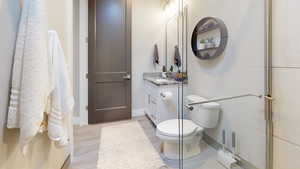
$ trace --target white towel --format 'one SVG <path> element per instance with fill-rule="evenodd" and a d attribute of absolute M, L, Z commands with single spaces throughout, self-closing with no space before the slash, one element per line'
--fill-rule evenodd
<path fill-rule="evenodd" d="M 16 47 L 16 51 L 14 59 L 11 95 L 11 99 L 8 114 L 8 119 L 7 128 L 20 128 L 20 144 L 24 154 L 28 144 L 37 133 L 43 120 L 44 112 L 46 107 L 47 97 L 49 96 L 51 89 L 51 84 L 47 45 L 47 37 L 45 7 L 45 0 L 25 0 L 24 3 Z"/>
<path fill-rule="evenodd" d="M 28 2 L 24 4 L 22 11 L 21 18 L 19 24 L 19 30 L 17 39 L 15 52 L 13 66 L 12 80 L 12 84 L 10 98 L 10 102 L 8 112 L 7 127 L 10 128 L 19 128 L 20 126 L 19 122 L 20 120 L 19 107 L 21 83 L 22 74 L 23 54 L 24 56 L 25 41 L 27 32 L 28 18 L 28 12 L 30 3 Z"/>
<path fill-rule="evenodd" d="M 56 145 L 60 147 L 68 145 L 68 119 L 72 114 L 74 103 L 74 99 L 72 93 L 72 88 L 68 68 L 66 63 L 64 54 L 58 35 L 55 31 L 48 31 L 49 41 L 49 56 L 53 61 L 53 69 L 54 89 L 51 93 L 50 101 L 51 105 L 49 114 L 48 115 L 48 135 L 51 140 L 56 141 Z"/>

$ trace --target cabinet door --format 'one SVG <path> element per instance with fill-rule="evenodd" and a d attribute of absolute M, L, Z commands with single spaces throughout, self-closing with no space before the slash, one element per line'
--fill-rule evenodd
<path fill-rule="evenodd" d="M 152 121 L 156 124 L 158 123 L 157 118 L 158 113 L 157 110 L 158 110 L 157 105 L 156 99 L 151 96 L 150 97 L 150 117 Z"/>
<path fill-rule="evenodd" d="M 145 102 L 145 112 L 149 117 L 150 115 L 150 94 L 146 92 L 145 95 L 144 104 Z"/>
<path fill-rule="evenodd" d="M 151 87 L 148 81 L 144 81 L 144 87 L 145 91 L 144 100 L 145 108 L 145 112 L 148 116 L 149 118 L 151 113 L 150 110 L 151 112 L 150 107 L 150 101 L 151 93 L 151 89 L 150 89 Z"/>

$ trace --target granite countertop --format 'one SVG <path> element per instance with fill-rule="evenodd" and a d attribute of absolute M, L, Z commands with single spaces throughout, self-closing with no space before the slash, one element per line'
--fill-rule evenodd
<path fill-rule="evenodd" d="M 144 73 L 143 78 L 143 79 L 152 83 L 159 86 L 162 85 L 175 85 L 179 84 L 186 83 L 186 81 L 184 82 L 176 81 L 175 79 L 169 78 L 164 78 L 162 77 L 160 72 L 156 73 Z"/>
<path fill-rule="evenodd" d="M 146 80 L 156 85 L 170 85 L 177 84 L 181 84 L 181 82 L 177 81 L 176 81 L 173 79 L 165 79 L 161 78 L 149 77 L 144 77 L 144 80 Z"/>

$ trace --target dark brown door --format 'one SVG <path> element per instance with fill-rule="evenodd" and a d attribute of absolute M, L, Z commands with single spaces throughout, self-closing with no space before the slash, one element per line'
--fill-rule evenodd
<path fill-rule="evenodd" d="M 89 124 L 114 121 L 126 119 L 131 119 L 131 37 L 131 4 L 130 0 L 89 0 L 89 80 Z"/>

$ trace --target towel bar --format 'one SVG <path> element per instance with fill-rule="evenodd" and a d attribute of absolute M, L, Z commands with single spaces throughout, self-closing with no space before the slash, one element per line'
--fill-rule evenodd
<path fill-rule="evenodd" d="M 194 109 L 193 105 L 206 104 L 204 103 L 218 102 L 223 101 L 236 99 L 240 98 L 249 97 L 256 97 L 262 99 L 260 98 L 264 98 L 268 100 L 272 100 L 274 99 L 270 96 L 257 95 L 253 94 L 243 94 L 245 95 L 241 95 L 228 97 L 221 98 L 208 100 L 199 102 L 192 103 L 185 105 L 185 107 L 192 111 Z"/>

